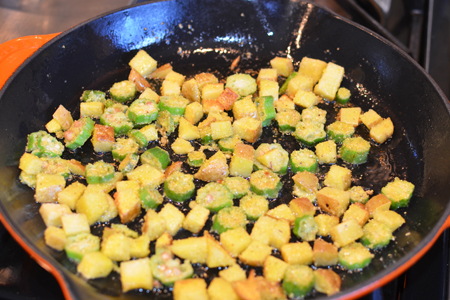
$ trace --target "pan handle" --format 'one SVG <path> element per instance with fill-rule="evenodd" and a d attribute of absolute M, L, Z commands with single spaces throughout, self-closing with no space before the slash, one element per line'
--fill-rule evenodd
<path fill-rule="evenodd" d="M 22 63 L 38 49 L 44 44 L 51 39 L 60 33 L 54 33 L 54 34 L 27 36 L 11 40 L 4 43 L 0 45 L 0 70 L 2 70 L 0 73 L 0 90 L 7 80 Z"/>

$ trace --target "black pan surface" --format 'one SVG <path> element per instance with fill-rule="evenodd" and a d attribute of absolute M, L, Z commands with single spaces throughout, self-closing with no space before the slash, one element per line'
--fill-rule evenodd
<path fill-rule="evenodd" d="M 170 299 L 170 294 L 137 293 L 120 294 L 120 283 L 114 274 L 105 281 L 94 281 L 89 284 L 75 274 L 75 266 L 62 254 L 53 251 L 44 245 L 43 234 L 45 227 L 38 213 L 39 206 L 33 201 L 33 191 L 19 183 L 17 166 L 24 149 L 28 133 L 42 129 L 57 107 L 62 104 L 77 116 L 79 99 L 83 89 L 108 89 L 113 82 L 128 78 L 128 62 L 141 47 L 161 64 L 171 63 L 175 71 L 189 76 L 202 71 L 217 70 L 224 76 L 230 74 L 229 65 L 237 56 L 241 56 L 240 69 L 244 70 L 266 68 L 273 57 L 290 55 L 297 63 L 304 56 L 335 62 L 346 68 L 343 84 L 353 92 L 353 102 L 365 111 L 372 107 L 384 117 L 389 117 L 394 121 L 395 133 L 390 142 L 377 147 L 376 153 L 368 164 L 357 169 L 362 181 L 377 193 L 386 181 L 396 176 L 409 180 L 417 187 L 408 209 L 401 211 L 407 222 L 396 234 L 396 241 L 377 253 L 373 262 L 365 271 L 344 275 L 341 293 L 329 298 L 344 297 L 378 281 L 405 264 L 435 237 L 450 213 L 449 205 L 450 159 L 446 150 L 450 148 L 450 121 L 448 101 L 434 82 L 417 63 L 395 46 L 371 32 L 308 2 L 296 1 L 251 1 L 229 0 L 221 1 L 202 0 L 156 2 L 125 8 L 83 23 L 63 33 L 44 46 L 20 67 L 0 92 L 0 210 L 4 220 L 33 253 L 46 261 L 45 265 L 55 267 L 66 283 L 70 296 L 74 299 Z M 325 296 L 315 294 L 311 296 L 318 299 Z"/>

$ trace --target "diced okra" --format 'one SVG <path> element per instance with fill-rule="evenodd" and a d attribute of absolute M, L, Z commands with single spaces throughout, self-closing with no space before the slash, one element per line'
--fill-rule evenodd
<path fill-rule="evenodd" d="M 157 124 L 162 130 L 165 134 L 170 135 L 175 129 L 175 123 L 174 119 L 172 115 L 169 111 L 165 110 L 160 110 L 158 114 L 157 120 Z"/>
<path fill-rule="evenodd" d="M 63 144 L 56 139 L 56 138 L 44 131 L 38 131 L 28 135 L 28 140 L 26 150 L 39 157 L 57 157 L 61 156 L 64 150 Z"/>
<path fill-rule="evenodd" d="M 111 99 L 107 99 L 105 102 L 105 109 L 108 109 L 112 107 L 113 105 L 118 104 L 119 104 L 119 103 Z"/>
<path fill-rule="evenodd" d="M 343 247 L 339 250 L 338 257 L 339 264 L 343 266 L 346 270 L 355 270 L 362 269 L 370 264 L 371 261 L 374 256 L 367 248 L 360 243 L 356 242 L 351 244 L 350 244 Z"/>
<path fill-rule="evenodd" d="M 232 75 L 228 76 L 226 82 L 226 88 L 229 88 L 238 94 L 242 97 L 244 97 L 252 94 L 256 92 L 257 88 L 257 84 L 255 79 L 253 78 L 248 74 L 237 73 Z"/>
<path fill-rule="evenodd" d="M 27 141 L 26 150 L 27 152 L 31 152 L 39 149 L 38 146 L 38 142 L 40 138 L 41 137 L 47 134 L 49 134 L 42 130 L 40 131 L 34 132 L 29 134 L 27 137 Z"/>
<path fill-rule="evenodd" d="M 89 185 L 90 184 L 94 184 L 103 183 L 111 181 L 114 177 L 115 172 L 114 167 L 114 166 L 101 160 L 92 164 L 88 164 L 86 167 L 86 179 Z"/>
<path fill-rule="evenodd" d="M 354 186 L 349 189 L 350 198 L 350 202 L 353 203 L 358 202 L 364 204 L 369 200 L 369 196 L 367 192 L 360 186 Z"/>
<path fill-rule="evenodd" d="M 65 251 L 69 259 L 70 259 L 78 263 L 82 260 L 83 256 L 88 253 L 98 251 L 100 250 L 100 238 L 91 234 L 77 234 L 79 235 L 72 236 L 67 239 L 65 247 Z"/>
<path fill-rule="evenodd" d="M 394 210 L 401 207 L 407 207 L 412 196 L 415 186 L 411 183 L 407 181 L 400 179 L 396 177 L 393 182 L 389 182 L 386 186 L 381 189 L 381 193 L 387 196 L 391 201 L 391 205 L 390 209 Z"/>
<path fill-rule="evenodd" d="M 349 163 L 354 164 L 361 164 L 366 162 L 367 160 L 370 148 L 371 147 L 369 142 L 365 140 L 361 137 L 356 137 L 352 138 L 348 138 L 344 140 L 340 149 L 340 155 L 343 160 Z"/>
<path fill-rule="evenodd" d="M 390 228 L 386 225 L 373 219 L 366 224 L 363 228 L 364 235 L 362 236 L 360 240 L 363 245 L 371 249 L 378 249 L 387 246 L 392 238 L 392 232 Z"/>
<path fill-rule="evenodd" d="M 342 104 L 343 105 L 347 104 L 350 98 L 351 94 L 350 90 L 344 87 L 340 87 L 337 92 L 336 97 L 335 99 L 338 104 Z"/>
<path fill-rule="evenodd" d="M 137 153 L 139 149 L 139 147 L 137 143 L 132 139 L 128 138 L 118 138 L 113 146 L 112 151 L 113 158 L 116 160 L 121 161 L 129 154 L 132 153 Z"/>
<path fill-rule="evenodd" d="M 250 177 L 250 187 L 253 192 L 259 195 L 264 196 L 268 198 L 277 198 L 278 194 L 282 187 L 280 179 L 276 174 L 269 170 L 259 170 L 252 173 Z"/>
<path fill-rule="evenodd" d="M 240 206 L 244 211 L 246 215 L 248 220 L 253 221 L 255 221 L 265 214 L 269 209 L 269 202 L 264 196 L 258 195 L 251 193 L 251 194 L 244 196 L 240 201 Z"/>
<path fill-rule="evenodd" d="M 306 122 L 308 121 L 312 122 L 316 122 L 324 124 L 326 123 L 326 119 L 327 111 L 319 108 L 320 107 L 314 106 L 302 110 L 302 121 Z"/>
<path fill-rule="evenodd" d="M 289 81 L 297 75 L 297 72 L 292 72 L 287 78 L 283 84 L 280 88 L 279 93 L 281 95 L 285 93 L 287 89 L 289 82 Z"/>
<path fill-rule="evenodd" d="M 316 235 L 319 229 L 317 224 L 314 219 L 315 218 L 311 215 L 307 214 L 299 218 L 296 218 L 295 221 L 293 232 L 296 236 L 304 241 L 314 241 L 316 237 Z"/>
<path fill-rule="evenodd" d="M 128 110 L 128 118 L 136 125 L 144 125 L 149 124 L 153 121 L 157 119 L 158 113 L 158 106 L 153 100 L 143 99 L 137 99 L 131 104 Z"/>
<path fill-rule="evenodd" d="M 64 150 L 64 145 L 60 142 L 54 137 L 49 134 L 48 134 L 41 136 L 38 140 L 38 151 L 33 151 L 33 155 L 34 154 L 41 157 L 52 157 L 61 156 Z"/>
<path fill-rule="evenodd" d="M 105 113 L 100 117 L 100 121 L 102 125 L 105 125 L 110 126 L 114 128 L 114 132 L 116 136 L 126 134 L 133 128 L 133 124 L 128 118 L 124 112 L 120 110 L 118 111 L 113 112 L 106 110 L 105 109 Z"/>
<path fill-rule="evenodd" d="M 234 206 L 229 206 L 231 207 L 226 207 L 220 210 L 213 218 L 213 222 L 212 229 L 220 234 L 228 230 L 233 229 L 240 227 L 245 227 L 247 223 L 246 215 L 242 208 Z"/>
<path fill-rule="evenodd" d="M 164 183 L 164 191 L 167 197 L 172 200 L 177 202 L 181 202 L 185 201 L 189 199 L 194 195 L 195 191 L 194 179 L 193 175 L 189 174 L 185 174 L 179 171 L 176 171 L 169 175 L 166 179 Z"/>
<path fill-rule="evenodd" d="M 163 197 L 158 190 L 148 186 L 145 186 L 139 189 L 139 196 L 141 200 L 141 204 L 143 208 L 147 210 L 150 209 L 155 209 L 160 205 L 163 203 Z"/>
<path fill-rule="evenodd" d="M 307 295 L 312 289 L 314 285 L 314 275 L 313 271 L 309 266 L 303 265 L 296 265 L 294 264 L 287 267 L 283 281 L 282 286 L 288 297 L 292 298 L 303 297 Z"/>
<path fill-rule="evenodd" d="M 318 160 L 316 154 L 312 151 L 308 149 L 299 149 L 301 150 L 296 150 L 291 153 L 290 157 L 290 161 L 291 171 L 294 173 L 300 172 L 307 171 L 311 173 L 315 173 L 317 171 L 318 167 Z"/>
<path fill-rule="evenodd" d="M 85 90 L 82 95 L 80 99 L 81 101 L 88 102 L 103 102 L 103 104 L 106 100 L 106 96 L 105 92 L 98 90 Z"/>
<path fill-rule="evenodd" d="M 218 143 L 219 147 L 219 148 L 222 152 L 231 153 L 233 152 L 236 145 L 237 144 L 242 142 L 239 136 L 237 135 L 232 136 L 227 138 L 220 139 Z"/>
<path fill-rule="evenodd" d="M 112 113 L 119 112 L 127 113 L 127 112 L 129 108 L 127 105 L 108 99 L 105 103 L 105 112 Z"/>
<path fill-rule="evenodd" d="M 242 198 L 250 192 L 250 184 L 247 179 L 246 179 L 242 177 L 226 177 L 222 182 L 230 191 L 233 195 L 233 198 L 236 199 Z"/>
<path fill-rule="evenodd" d="M 150 264 L 154 278 L 158 280 L 163 284 L 167 286 L 173 286 L 176 281 L 192 277 L 194 271 L 192 265 L 187 261 L 181 263 L 179 259 L 173 257 L 171 251 L 164 247 L 156 249 L 156 253 L 150 259 Z"/>
<path fill-rule="evenodd" d="M 126 155 L 126 156 L 121 162 L 118 167 L 118 170 L 124 174 L 126 174 L 132 171 L 137 165 L 139 161 L 139 155 L 135 153 L 130 153 Z"/>
<path fill-rule="evenodd" d="M 156 147 L 146 150 L 144 153 L 143 152 L 140 159 L 143 164 L 148 164 L 161 170 L 162 170 L 166 169 L 170 162 L 170 157 L 169 153 L 165 150 L 161 148 L 156 146 Z"/>
<path fill-rule="evenodd" d="M 335 122 L 327 126 L 327 134 L 329 138 L 334 140 L 336 143 L 340 143 L 344 141 L 347 138 L 351 138 L 355 131 L 355 127 L 350 124 L 339 121 L 335 121 Z"/>
<path fill-rule="evenodd" d="M 201 129 L 200 128 L 201 143 L 205 145 L 206 145 L 212 142 L 213 140 L 211 132 L 211 127 L 207 126 L 209 127 L 205 127 Z"/>
<path fill-rule="evenodd" d="M 160 110 L 164 110 L 169 112 L 172 115 L 176 115 L 181 116 L 184 114 L 186 106 L 189 104 L 189 100 L 181 96 L 162 96 L 159 101 L 158 106 Z"/>
<path fill-rule="evenodd" d="M 308 146 L 313 146 L 318 143 L 324 141 L 326 137 L 326 133 L 324 129 L 324 124 L 317 122 L 306 121 L 302 121 L 297 124 L 295 129 L 294 136 L 302 143 Z"/>
<path fill-rule="evenodd" d="M 262 123 L 263 128 L 264 127 L 268 126 L 275 117 L 276 114 L 274 106 L 274 101 L 272 96 L 264 96 L 256 98 L 255 102 L 257 106 L 258 117 L 259 117 Z"/>
<path fill-rule="evenodd" d="M 64 134 L 66 147 L 73 150 L 77 148 L 82 146 L 88 140 L 92 133 L 94 129 L 95 124 L 93 120 L 87 117 L 84 117 L 72 123 L 72 125 Z"/>
<path fill-rule="evenodd" d="M 144 134 L 140 131 L 136 129 L 133 129 L 128 132 L 128 136 L 136 141 L 136 142 L 140 147 L 144 147 L 147 146 L 148 142 L 148 141 Z"/>
<path fill-rule="evenodd" d="M 187 161 L 190 166 L 195 167 L 200 167 L 206 160 L 206 156 L 203 152 L 199 151 L 194 151 L 189 153 L 188 154 L 188 159 Z"/>
<path fill-rule="evenodd" d="M 280 131 L 285 132 L 289 132 L 294 131 L 297 124 L 297 123 L 301 121 L 301 115 L 298 111 L 294 110 L 285 110 L 287 111 L 278 112 L 275 117 L 276 120 L 278 124 Z"/>
<path fill-rule="evenodd" d="M 222 209 L 233 205 L 233 195 L 228 188 L 221 184 L 213 182 L 208 183 L 197 191 L 196 202 L 201 205 L 213 212 L 217 212 Z"/>
<path fill-rule="evenodd" d="M 109 91 L 112 99 L 118 102 L 119 102 L 123 103 L 128 101 L 133 100 L 136 95 L 137 90 L 135 85 L 132 81 L 126 80 L 123 81 L 114 83 L 112 87 L 111 87 Z"/>

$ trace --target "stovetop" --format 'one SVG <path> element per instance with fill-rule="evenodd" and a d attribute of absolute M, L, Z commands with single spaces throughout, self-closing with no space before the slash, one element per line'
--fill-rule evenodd
<path fill-rule="evenodd" d="M 324 6 L 341 15 L 365 26 L 391 40 L 415 58 L 435 80 L 446 95 L 450 98 L 450 1 L 441 0 L 316 0 L 312 1 Z M 138 0 L 79 0 L 75 1 L 53 0 L 0 0 L 0 43 L 20 36 L 60 32 L 82 21 L 116 8 L 142 1 Z M 447 229 L 438 239 L 431 249 L 411 268 L 394 280 L 383 287 L 362 298 L 361 300 L 406 299 L 410 300 L 423 299 L 444 300 L 450 297 L 449 283 L 450 235 Z M 61 300 L 63 295 L 58 284 L 51 274 L 42 269 L 13 239 L 0 224 L 0 299 Z"/>

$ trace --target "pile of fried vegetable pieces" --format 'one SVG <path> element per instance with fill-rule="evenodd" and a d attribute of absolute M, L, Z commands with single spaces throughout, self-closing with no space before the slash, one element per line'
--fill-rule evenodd
<path fill-rule="evenodd" d="M 341 86 L 345 68 L 334 63 L 306 57 L 296 63 L 298 70 L 294 72 L 294 64 L 290 58 L 276 57 L 255 76 L 245 73 L 236 73 L 220 80 L 213 73 L 201 73 L 189 78 L 173 70 L 170 64 L 160 66 L 146 51 L 140 50 L 129 63 L 131 70 L 128 79 L 116 83 L 107 91 L 85 90 L 81 98 L 79 120 L 73 120 L 72 114 L 62 105 L 57 108 L 45 129 L 29 134 L 26 150 L 20 160 L 20 181 L 34 189 L 36 202 L 41 203 L 39 211 L 46 226 L 45 243 L 51 248 L 64 252 L 77 266 L 77 272 L 85 279 L 107 278 L 111 273 L 119 273 L 123 291 L 169 289 L 175 299 L 237 299 L 248 300 L 304 297 L 315 292 L 331 295 L 340 291 L 341 277 L 332 269 L 361 270 L 371 263 L 374 250 L 385 246 L 393 239 L 393 234 L 405 221 L 395 209 L 407 206 L 415 186 L 399 178 L 387 183 L 378 194 L 361 186 L 352 185 L 351 165 L 363 164 L 367 161 L 371 146 L 389 142 L 395 130 L 392 121 L 371 109 L 365 112 L 351 102 L 351 90 Z M 280 132 L 294 136 L 301 146 L 289 154 L 278 142 L 257 144 L 264 127 L 277 126 Z M 286 174 L 294 182 L 291 201 L 269 209 L 270 202 L 278 198 L 283 185 L 280 177 Z M 98 159 L 85 165 L 74 159 L 62 159 L 62 154 L 75 152 L 90 143 Z M 336 103 L 340 111 L 335 121 L 326 125 L 326 111 L 316 106 L 324 101 Z M 196 266 L 217 269 L 218 276 L 210 278 L 195 273 Z M 91 234 L 91 225 L 105 223 L 101 236 Z M 354 134 L 359 125 L 369 132 L 370 141 Z M 328 172 L 319 181 L 318 168 L 324 165 L 330 166 Z M 133 230 L 126 225 L 141 218 L 141 228 Z M 106 152 L 112 154 L 113 162 L 107 162 L 102 159 Z M 178 238 L 182 231 L 191 233 L 189 238 Z M 183 164 L 196 172 L 188 173 Z M 152 82 L 159 82 L 157 90 Z M 205 150 L 214 153 L 207 156 Z"/>

